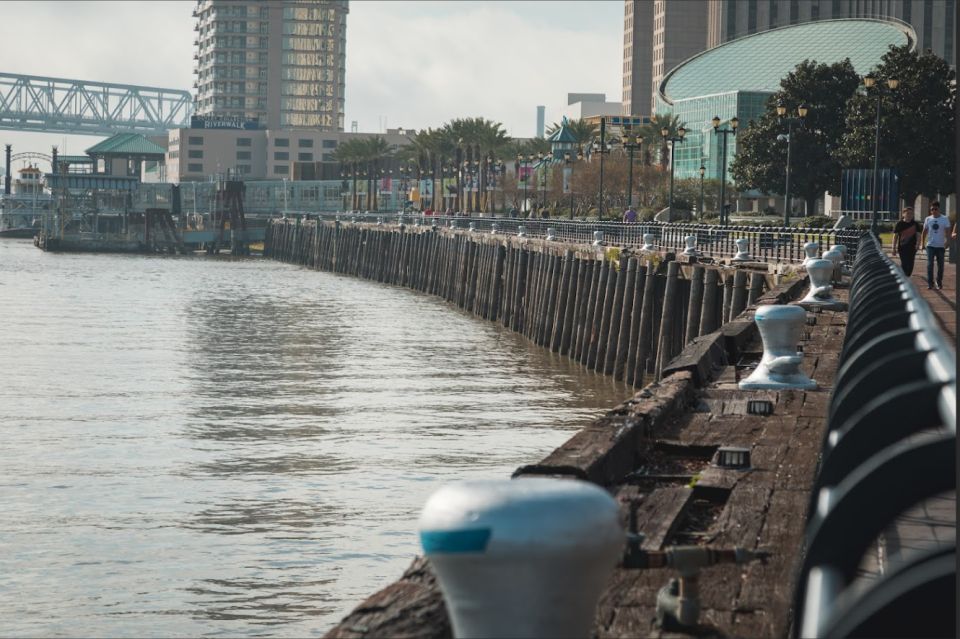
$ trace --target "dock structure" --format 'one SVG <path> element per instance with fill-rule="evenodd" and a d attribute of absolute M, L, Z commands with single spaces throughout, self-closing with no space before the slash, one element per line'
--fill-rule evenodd
<path fill-rule="evenodd" d="M 782 277 L 751 265 L 730 268 L 718 265 L 680 264 L 673 253 L 639 253 L 626 249 L 438 227 L 306 220 L 297 219 L 276 220 L 267 227 L 264 256 L 325 271 L 351 275 L 434 294 L 485 320 L 498 323 L 529 338 L 533 342 L 583 364 L 590 369 L 640 387 L 660 375 L 663 367 L 692 339 L 714 330 Z"/>
<path fill-rule="evenodd" d="M 583 429 L 540 462 L 519 468 L 513 477 L 547 476 L 598 483 L 618 499 L 624 526 L 642 535 L 642 551 L 655 552 L 680 546 L 746 549 L 766 558 L 763 563 L 704 567 L 697 579 L 701 615 L 695 628 L 658 624 L 657 593 L 677 574 L 666 568 L 619 567 L 600 598 L 593 631 L 597 637 L 686 636 L 799 637 L 801 622 L 829 629 L 835 609 L 802 599 L 811 570 L 825 569 L 809 561 L 830 562 L 830 531 L 810 505 L 835 480 L 820 467 L 825 453 L 845 431 L 839 420 L 878 419 L 857 411 L 863 401 L 834 396 L 835 381 L 849 388 L 863 346 L 865 317 L 868 331 L 892 331 L 897 354 L 919 371 L 924 360 L 948 349 L 924 347 L 933 338 L 919 330 L 915 343 L 908 328 L 917 322 L 899 312 L 898 282 L 882 284 L 887 292 L 873 300 L 876 284 L 861 275 L 875 268 L 895 278 L 896 268 L 864 238 L 854 272 L 853 289 L 835 288 L 833 305 L 808 311 L 801 337 L 802 371 L 817 383 L 812 390 L 743 390 L 738 384 L 757 366 L 764 349 L 753 317 L 761 306 L 787 304 L 801 297 L 809 284 L 803 277 L 768 278 L 759 271 L 680 263 L 669 254 L 639 256 L 588 246 L 519 238 L 495 238 L 448 230 L 407 230 L 379 225 L 285 222 L 268 227 L 265 250 L 270 257 L 437 294 L 470 312 L 521 332 L 537 343 L 642 389 L 635 395 Z M 883 575 L 906 570 L 892 560 L 891 553 L 915 562 L 918 553 L 955 553 L 955 515 L 943 506 L 956 496 L 923 494 L 910 510 L 892 514 L 877 530 L 855 531 L 854 564 L 847 557 L 843 579 L 830 582 L 846 610 L 868 610 L 870 601 L 859 605 L 859 593 L 898 587 Z M 427 561 L 418 557 L 399 580 L 367 599 L 328 633 L 327 637 L 451 637 L 451 628 L 437 583 Z M 946 377 L 929 380 L 923 390 L 953 396 L 953 412 L 925 413 L 923 425 L 944 430 L 937 441 L 955 439 L 955 379 L 939 359 L 926 368 Z M 937 474 L 936 487 L 956 468 L 954 461 L 916 471 Z M 857 467 L 837 490 L 843 496 L 865 471 Z M 735 468 L 720 463 L 728 454 L 750 459 Z M 886 375 L 902 386 L 916 380 L 899 380 L 900 366 Z M 846 333 L 851 318 L 858 327 L 855 335 Z M 850 299 L 857 305 L 850 313 L 843 309 Z"/>

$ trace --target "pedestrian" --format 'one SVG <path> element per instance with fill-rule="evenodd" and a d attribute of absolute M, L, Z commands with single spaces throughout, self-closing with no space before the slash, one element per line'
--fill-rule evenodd
<path fill-rule="evenodd" d="M 892 252 L 894 256 L 899 255 L 902 269 L 905 275 L 911 277 L 919 244 L 919 238 L 923 228 L 914 218 L 914 212 L 912 207 L 906 206 L 901 213 L 901 220 L 895 225 L 892 243 Z"/>
<path fill-rule="evenodd" d="M 628 206 L 627 210 L 623 213 L 623 222 L 628 223 L 635 223 L 637 220 L 637 214 L 632 206 Z"/>
<path fill-rule="evenodd" d="M 921 242 L 926 246 L 927 262 L 927 279 L 928 289 L 932 289 L 935 285 L 938 290 L 942 289 L 945 249 L 950 225 L 949 220 L 941 215 L 939 201 L 932 201 L 929 208 L 930 213 L 924 221 Z M 934 259 L 937 263 L 937 276 L 934 280 Z"/>

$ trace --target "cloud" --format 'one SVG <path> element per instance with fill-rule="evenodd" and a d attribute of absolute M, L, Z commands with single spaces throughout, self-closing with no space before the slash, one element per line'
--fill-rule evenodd
<path fill-rule="evenodd" d="M 5 54 L 0 62 L 0 70 L 11 73 L 155 86 L 176 89 L 192 89 L 193 3 L 188 1 L 152 1 L 148 2 L 5 2 L 0 5 L 4 18 L 0 23 L 0 36 Z"/>
<path fill-rule="evenodd" d="M 568 91 L 605 92 L 611 100 L 619 100 L 621 89 L 622 2 L 382 2 L 353 0 L 347 22 L 346 129 L 356 119 L 361 131 L 377 131 L 382 118 L 392 127 L 421 128 L 440 125 L 456 117 L 481 116 L 501 122 L 512 136 L 533 136 L 537 105 L 546 105 L 547 123 L 558 119 Z M 0 6 L 0 42 L 4 42 L 0 71 L 15 73 L 186 89 L 192 89 L 194 1 L 155 1 L 143 2 L 3 2 Z M 63 144 L 64 135 L 0 131 L 0 141 L 15 143 L 16 149 L 49 152 L 49 144 Z M 96 137 L 66 136 L 69 152 L 78 152 L 96 142 Z"/>
<path fill-rule="evenodd" d="M 387 116 L 391 127 L 399 125 L 416 128 L 436 126 L 454 117 L 481 116 L 502 122 L 514 136 L 534 135 L 536 104 L 547 105 L 548 122 L 566 103 L 566 92 L 605 92 L 611 100 L 620 99 L 621 39 L 619 20 L 607 31 L 583 31 L 569 26 L 540 22 L 533 17 L 511 11 L 508 3 L 467 4 L 457 14 L 403 11 L 405 3 L 352 2 L 347 31 L 346 125 L 357 119 L 360 130 L 376 130 L 380 116 Z M 555 11 L 560 4 L 544 5 Z"/>

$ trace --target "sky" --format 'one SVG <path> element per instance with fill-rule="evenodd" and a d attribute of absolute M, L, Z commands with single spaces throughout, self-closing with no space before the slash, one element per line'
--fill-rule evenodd
<path fill-rule="evenodd" d="M 361 132 L 375 132 L 400 126 L 411 130 L 438 126 L 455 117 L 484 117 L 502 123 L 510 136 L 525 137 L 535 134 L 536 105 L 546 105 L 546 123 L 558 120 L 568 92 L 606 93 L 609 101 L 620 101 L 622 76 L 623 0 L 492 1 L 438 0 L 431 1 L 351 0 L 347 26 L 345 129 L 355 120 Z M 0 4 L 0 72 L 15 73 L 192 90 L 194 1 L 69 1 L 5 1 Z M 78 154 L 101 139 L 97 137 L 0 131 L 0 143 L 13 143 L 15 152 L 31 150 L 49 153 L 51 145 L 58 144 L 61 153 Z"/>

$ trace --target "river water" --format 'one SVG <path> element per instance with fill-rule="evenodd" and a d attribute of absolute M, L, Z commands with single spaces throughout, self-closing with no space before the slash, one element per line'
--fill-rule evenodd
<path fill-rule="evenodd" d="M 626 389 L 527 343 L 525 339 L 426 296 L 406 290 L 258 259 L 46 254 L 27 241 L 0 240 L 0 557 L 0 636 L 319 636 L 369 594 L 395 580 L 419 551 L 415 521 L 428 495 L 449 479 L 505 477 L 519 465 L 538 461 L 580 427 L 628 395 Z"/>

